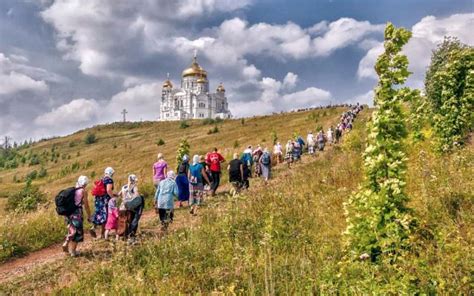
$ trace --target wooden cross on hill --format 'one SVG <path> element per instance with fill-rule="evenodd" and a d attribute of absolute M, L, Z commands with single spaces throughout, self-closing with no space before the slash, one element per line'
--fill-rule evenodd
<path fill-rule="evenodd" d="M 126 114 L 128 113 L 126 109 L 122 109 L 124 110 L 120 113 L 123 115 L 123 122 L 126 122 Z"/>

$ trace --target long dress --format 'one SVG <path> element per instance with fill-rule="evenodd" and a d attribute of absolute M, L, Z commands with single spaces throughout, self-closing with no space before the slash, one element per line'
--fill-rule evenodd
<path fill-rule="evenodd" d="M 181 174 L 177 176 L 175 180 L 178 187 L 178 200 L 181 201 L 188 201 L 190 196 L 189 186 L 189 182 L 187 177 L 185 174 Z"/>

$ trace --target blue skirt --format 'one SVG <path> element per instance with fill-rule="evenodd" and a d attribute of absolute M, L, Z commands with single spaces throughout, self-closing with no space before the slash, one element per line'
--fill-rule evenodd
<path fill-rule="evenodd" d="M 188 201 L 190 196 L 189 186 L 189 182 L 187 176 L 183 175 L 178 175 L 175 180 L 178 187 L 178 200 L 181 201 Z"/>

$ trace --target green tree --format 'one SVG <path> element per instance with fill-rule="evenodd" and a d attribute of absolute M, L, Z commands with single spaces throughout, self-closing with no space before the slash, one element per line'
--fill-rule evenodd
<path fill-rule="evenodd" d="M 473 129 L 474 115 L 474 48 L 463 44 L 457 39 L 447 37 L 432 54 L 431 64 L 426 74 L 425 83 L 425 87 L 427 98 L 430 104 L 431 116 L 437 142 L 437 150 L 445 152 L 449 152 L 456 146 L 464 144 L 469 132 Z"/>
<path fill-rule="evenodd" d="M 278 136 L 275 130 L 272 130 L 271 135 L 271 137 L 273 145 L 275 145 L 276 144 L 278 140 Z"/>
<path fill-rule="evenodd" d="M 406 159 L 402 143 L 407 134 L 405 126 L 405 119 L 401 109 L 401 101 L 410 99 L 414 92 L 406 88 L 397 87 L 404 83 L 409 75 L 407 57 L 401 53 L 402 47 L 407 43 L 412 33 L 402 28 L 396 28 L 390 22 L 385 29 L 385 40 L 384 44 L 385 52 L 378 57 L 375 68 L 380 80 L 375 90 L 375 107 L 369 127 L 369 131 L 367 147 L 364 153 L 364 167 L 365 179 L 363 184 L 356 193 L 352 195 L 344 205 L 346 211 L 348 224 L 345 236 L 350 259 L 369 257 L 374 261 L 382 259 L 392 263 L 396 260 L 398 254 L 409 247 L 409 237 L 413 223 L 413 219 L 406 205 L 409 199 L 404 192 L 405 183 Z"/>
<path fill-rule="evenodd" d="M 95 134 L 90 132 L 85 136 L 84 140 L 85 144 L 92 144 L 97 142 L 97 139 Z"/>
<path fill-rule="evenodd" d="M 184 155 L 189 155 L 190 151 L 190 146 L 186 138 L 182 138 L 184 139 L 181 139 L 177 152 L 176 160 L 178 164 L 182 162 L 182 159 Z"/>

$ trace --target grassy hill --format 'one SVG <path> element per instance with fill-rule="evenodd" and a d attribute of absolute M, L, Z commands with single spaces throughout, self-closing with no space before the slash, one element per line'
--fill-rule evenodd
<path fill-rule="evenodd" d="M 47 170 L 47 175 L 43 178 L 38 178 L 33 181 L 33 185 L 38 186 L 46 195 L 48 205 L 36 212 L 28 214 L 8 214 L 0 218 L 0 243 L 2 247 L 0 251 L 0 261 L 39 249 L 61 240 L 64 234 L 64 223 L 62 217 L 56 215 L 51 206 L 56 193 L 63 188 L 74 185 L 79 175 L 84 174 L 93 179 L 100 178 L 106 166 L 113 166 L 116 172 L 114 178 L 118 186 L 125 184 L 128 173 L 134 173 L 139 177 L 141 192 L 149 195 L 153 194 L 152 177 L 152 165 L 156 160 L 158 152 L 163 153 L 171 168 L 176 168 L 176 151 L 181 138 L 187 138 L 191 148 L 191 154 L 204 154 L 217 146 L 229 161 L 234 152 L 241 152 L 248 145 L 260 145 L 272 148 L 272 132 L 274 131 L 282 143 L 293 137 L 294 133 L 305 135 L 308 131 L 320 126 L 326 127 L 336 123 L 340 114 L 348 108 L 334 108 L 321 110 L 256 117 L 243 120 L 229 120 L 211 123 L 202 120 L 188 121 L 189 128 L 182 128 L 181 122 L 145 122 L 119 123 L 99 126 L 81 131 L 69 136 L 38 142 L 27 148 L 19 150 L 16 156 L 19 168 L 0 171 L 0 196 L 5 197 L 23 188 L 26 177 L 34 171 Z M 98 141 L 92 144 L 86 144 L 84 140 L 88 134 L 94 134 Z M 219 128 L 217 133 L 208 134 L 215 127 Z M 160 139 L 164 141 L 164 145 L 157 145 Z M 225 174 L 222 183 L 228 178 Z"/>
<path fill-rule="evenodd" d="M 432 152 L 430 136 L 420 144 L 407 141 L 408 158 L 407 193 L 419 226 L 413 238 L 414 251 L 395 266 L 376 265 L 365 261 L 344 270 L 340 263 L 344 254 L 343 233 L 346 227 L 343 204 L 362 181 L 361 166 L 369 112 L 365 111 L 357 119 L 354 130 L 344 137 L 343 143 L 313 158 L 307 158 L 291 170 L 280 165 L 269 187 L 254 179 L 251 190 L 237 198 L 224 196 L 210 202 L 202 211 L 200 224 L 192 228 L 185 226 L 160 240 L 151 239 L 134 248 L 109 247 L 106 254 L 98 255 L 93 252 L 78 261 L 67 260 L 50 267 L 37 270 L 22 278 L 0 286 L 0 292 L 11 293 L 33 292 L 40 285 L 53 293 L 70 294 L 227 294 L 357 294 L 471 294 L 473 289 L 474 197 L 474 147 L 471 143 L 464 149 L 443 157 Z M 191 127 L 181 130 L 178 123 L 145 123 L 133 128 L 123 124 L 93 128 L 100 141 L 95 144 L 70 147 L 70 141 L 82 139 L 88 131 L 38 144 L 31 148 L 38 152 L 50 149 L 54 143 L 65 153 L 72 155 L 80 150 L 80 155 L 48 167 L 48 172 L 59 172 L 61 167 L 78 160 L 82 163 L 93 160 L 87 174 L 98 173 L 112 161 L 122 183 L 128 171 L 135 171 L 145 181 L 150 178 L 150 168 L 156 153 L 161 150 L 171 160 L 180 138 L 188 135 L 192 151 L 204 152 L 215 146 L 221 147 L 228 158 L 233 151 L 240 151 L 247 144 L 269 144 L 273 129 L 283 142 L 295 132 L 305 134 L 309 129 L 334 123 L 343 109 L 286 114 L 248 119 L 243 126 L 240 121 L 229 121 L 219 124 L 220 133 L 208 135 L 207 131 L 214 126 L 203 126 L 200 121 L 191 122 Z M 40 248 L 22 236 L 21 231 L 39 225 L 37 231 L 43 240 L 47 233 L 61 233 L 59 237 L 50 237 L 49 242 L 62 238 L 63 224 L 49 210 L 20 217 L 10 217 L 0 227 L 0 234 L 10 240 L 33 249 Z M 56 179 L 36 181 L 43 188 L 57 189 L 73 181 L 78 173 Z M 2 192 L 14 190 L 18 184 L 2 183 Z M 4 181 L 13 177 L 14 171 L 1 172 Z M 167 144 L 158 147 L 154 142 L 161 137 Z M 26 174 L 29 167 L 22 167 L 16 173 Z M 234 149 L 236 139 L 241 147 Z"/>

